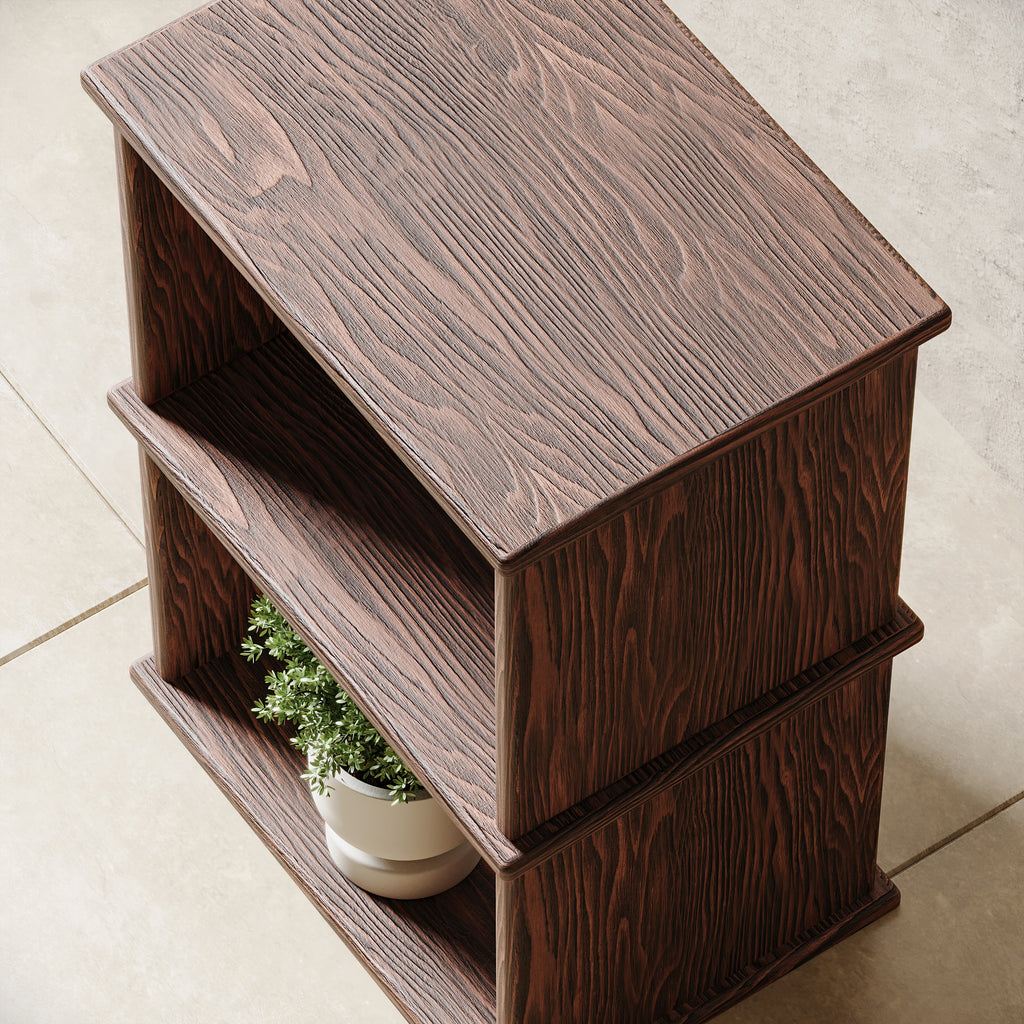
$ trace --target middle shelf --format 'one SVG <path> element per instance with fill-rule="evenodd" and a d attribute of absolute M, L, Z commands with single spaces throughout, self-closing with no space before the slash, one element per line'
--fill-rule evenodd
<path fill-rule="evenodd" d="M 491 867 L 509 880 L 611 821 L 614 817 L 716 759 L 874 665 L 890 659 L 920 637 L 920 622 L 897 598 L 895 614 L 860 637 L 592 793 L 516 839 L 510 841 L 497 826 L 497 755 L 501 738 L 495 698 L 495 581 L 492 567 L 295 340 L 285 333 L 149 407 L 127 382 L 111 391 L 111 406 L 136 437 L 181 511 L 190 506 L 210 531 L 227 569 L 232 559 L 274 603 L 430 791 L 443 802 Z M 194 554 L 173 567 L 215 590 Z M 227 630 L 228 646 L 237 652 L 242 626 Z"/>
<path fill-rule="evenodd" d="M 149 407 L 141 401 L 128 381 L 112 390 L 109 403 L 146 452 L 259 587 L 267 594 L 433 794 L 447 804 L 473 843 L 494 867 L 515 858 L 518 851 L 495 826 L 494 579 L 490 566 L 301 347 L 286 333 Z"/>

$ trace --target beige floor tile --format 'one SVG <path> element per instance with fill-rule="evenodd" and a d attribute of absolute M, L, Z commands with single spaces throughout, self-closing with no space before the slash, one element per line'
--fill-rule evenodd
<path fill-rule="evenodd" d="M 987 1024 L 1019 1024 L 1024 1018 L 1024 800 L 897 877 L 903 900 L 898 909 L 719 1017 L 721 1024 Z"/>
<path fill-rule="evenodd" d="M 399 1024 L 402 1018 L 127 678 L 128 664 L 150 647 L 147 593 L 143 590 L 0 668 L 0 692 L 7 697 L 0 735 L 0 979 L 0 1019 L 6 1024 L 273 1024 L 319 1020 L 348 1024 Z"/>
<path fill-rule="evenodd" d="M 140 581 L 146 574 L 144 548 L 103 501 L 4 379 L 0 377 L 0 640 L 0 658 Z"/>
<path fill-rule="evenodd" d="M 953 328 L 922 348 L 919 386 L 960 434 L 1024 496 L 1024 214 L 1019 182 L 1024 159 L 1024 112 L 1020 100 L 1024 86 L 1024 6 L 1017 0 L 989 0 L 984 5 L 853 0 L 751 3 L 746 0 L 671 0 L 668 4 L 953 309 Z"/>
<path fill-rule="evenodd" d="M 136 453 L 130 438 L 105 406 L 107 388 L 130 374 L 126 305 L 111 126 L 80 87 L 79 74 L 83 66 L 195 6 L 187 0 L 143 0 L 128 4 L 86 0 L 40 3 L 30 0 L 5 0 L 0 7 L 0 296 L 5 318 L 0 334 L 0 364 L 18 383 L 23 397 L 36 410 L 140 538 L 142 529 Z"/>
<path fill-rule="evenodd" d="M 117 259 L 117 211 L 110 212 L 115 233 L 105 251 L 85 261 L 72 240 L 61 234 L 61 227 L 36 218 L 7 194 L 0 208 L 0 278 L 7 317 L 0 340 L 0 370 L 16 382 L 23 396 L 140 540 L 143 536 L 137 450 L 131 437 L 105 405 L 108 387 L 131 374 L 124 297 L 123 272 Z"/>
<path fill-rule="evenodd" d="M 893 868 L 1024 789 L 1024 703 L 1021 699 L 1021 657 L 1024 640 L 1024 501 L 985 464 L 925 398 L 916 403 L 900 593 L 925 622 L 925 640 L 895 660 L 887 748 L 879 858 L 882 868 Z"/>

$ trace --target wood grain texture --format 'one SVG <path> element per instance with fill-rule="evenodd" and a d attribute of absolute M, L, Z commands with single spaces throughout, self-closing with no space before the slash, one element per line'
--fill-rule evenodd
<path fill-rule="evenodd" d="M 863 908 L 874 897 L 876 850 L 890 670 L 889 664 L 871 670 L 744 745 L 514 879 L 497 878 L 499 944 L 498 1017 L 521 1024 L 580 1024 L 675 1020 L 791 952 L 794 945 Z"/>
<path fill-rule="evenodd" d="M 140 453 L 150 601 L 153 624 L 155 666 L 165 679 L 177 678 L 210 660 L 239 647 L 255 590 L 247 575 L 223 548 L 200 518 L 144 453 Z"/>
<path fill-rule="evenodd" d="M 900 892 L 883 871 L 877 869 L 875 883 L 869 896 L 844 912 L 834 915 L 774 952 L 775 958 L 743 973 L 708 998 L 702 995 L 701 1003 L 682 1006 L 665 1024 L 702 1024 L 759 989 L 785 975 L 811 958 L 898 907 L 901 901 Z"/>
<path fill-rule="evenodd" d="M 414 901 L 392 901 L 371 896 L 349 883 L 335 868 L 326 849 L 322 822 L 300 777 L 303 761 L 281 731 L 256 721 L 249 709 L 262 689 L 262 672 L 232 654 L 208 664 L 175 683 L 165 682 L 149 658 L 137 663 L 131 671 L 134 681 L 323 915 L 408 1018 L 417 1024 L 492 1024 L 495 1020 L 495 922 L 493 874 L 482 864 L 458 887 L 440 896 Z M 275 923 L 267 921 L 268 935 Z"/>
<path fill-rule="evenodd" d="M 916 357 L 913 350 L 695 470 L 680 481 L 513 574 L 496 575 L 500 827 L 512 837 L 522 834 L 881 626 L 896 615 Z"/>
<path fill-rule="evenodd" d="M 249 350 L 282 330 L 281 324 L 257 294 L 123 137 L 116 140 L 133 362 L 133 379 L 140 398 L 152 403 L 229 360 L 239 352 Z"/>
<path fill-rule="evenodd" d="M 222 0 L 91 67 L 82 77 L 86 87 L 224 251 L 493 562 L 508 563 L 599 514 L 601 505 L 727 438 L 846 382 L 870 360 L 915 345 L 948 326 L 949 311 L 777 126 L 657 0 L 334 0 Z"/>
<path fill-rule="evenodd" d="M 429 789 L 441 797 L 491 864 L 509 857 L 508 843 L 495 828 L 494 622 L 493 575 L 489 567 L 297 344 L 285 335 L 179 391 L 150 409 L 126 383 L 111 393 L 111 406 L 224 546 L 275 603 Z"/>
<path fill-rule="evenodd" d="M 701 1020 L 896 904 L 899 895 L 875 867 L 891 659 L 922 632 L 897 593 L 916 346 L 949 325 L 949 310 L 658 0 L 220 0 L 86 70 L 82 80 L 116 125 L 136 383 L 115 388 L 110 403 L 142 444 L 157 654 L 132 670 L 137 684 L 411 1021 L 441 1024 L 626 1024 Z M 254 589 L 268 593 L 497 871 L 483 865 L 451 893 L 411 904 L 379 900 L 348 885 L 331 866 L 293 747 L 250 714 L 264 671 L 233 654 Z"/>
<path fill-rule="evenodd" d="M 783 721 L 816 704 L 857 677 L 892 661 L 894 657 L 920 641 L 925 631 L 920 619 L 900 600 L 896 617 L 879 629 L 763 694 L 756 700 L 717 722 L 545 822 L 541 826 L 515 840 L 520 857 L 501 868 L 503 878 L 515 877 L 552 854 L 607 826 L 617 818 L 686 780 L 705 772 L 712 764 L 777 727 Z"/>

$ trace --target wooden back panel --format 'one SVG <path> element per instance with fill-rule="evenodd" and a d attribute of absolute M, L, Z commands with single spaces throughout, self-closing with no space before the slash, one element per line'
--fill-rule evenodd
<path fill-rule="evenodd" d="M 235 353 L 252 349 L 282 331 L 281 322 L 129 143 L 118 136 L 116 144 L 121 201 L 122 225 L 132 343 L 133 379 L 137 393 L 146 403 L 154 402 L 230 360 Z"/>

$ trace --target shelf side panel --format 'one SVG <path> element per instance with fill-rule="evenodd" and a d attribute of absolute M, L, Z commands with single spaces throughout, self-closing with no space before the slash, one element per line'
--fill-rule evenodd
<path fill-rule="evenodd" d="M 672 485 L 511 575 L 498 574 L 496 600 L 499 828 L 513 838 L 528 831 L 891 620 L 896 613 L 916 351 L 892 360 L 853 384 L 719 455 Z"/>
<path fill-rule="evenodd" d="M 585 1024 L 597 1020 L 677 1021 L 701 1019 L 700 1007 L 732 989 L 746 995 L 745 983 L 758 972 L 771 977 L 819 949 L 823 933 L 838 934 L 878 899 L 876 856 L 891 661 L 885 662 L 732 752 L 515 878 L 498 877 L 499 963 L 499 1014 L 503 1019 L 550 1024 Z"/>
<path fill-rule="evenodd" d="M 132 347 L 134 385 L 143 401 L 152 403 L 223 364 L 239 352 L 253 348 L 283 330 L 279 320 L 122 135 L 115 134 Z"/>
<path fill-rule="evenodd" d="M 709 765 L 775 728 L 780 722 L 813 705 L 868 671 L 886 663 L 921 640 L 925 631 L 920 619 L 901 601 L 898 616 L 878 630 L 773 689 L 755 701 L 653 759 L 645 765 L 516 840 L 521 856 L 502 870 L 505 877 L 516 876 L 560 849 L 564 849 L 663 792 L 677 787 L 688 777 L 703 773 Z"/>
<path fill-rule="evenodd" d="M 262 690 L 262 672 L 232 654 L 207 664 L 172 684 L 162 679 L 151 659 L 144 659 L 132 667 L 133 680 L 325 918 L 410 1021 L 420 1024 L 492 1024 L 495 1020 L 495 927 L 493 874 L 482 864 L 456 888 L 433 898 L 411 901 L 385 900 L 364 892 L 347 881 L 330 861 L 323 835 L 323 824 L 301 779 L 302 760 L 281 730 L 256 721 L 249 708 Z"/>
<path fill-rule="evenodd" d="M 165 679 L 176 679 L 204 663 L 238 647 L 245 630 L 249 606 L 256 593 L 252 583 L 203 522 L 146 455 L 140 451 L 148 572 L 156 668 Z"/>

